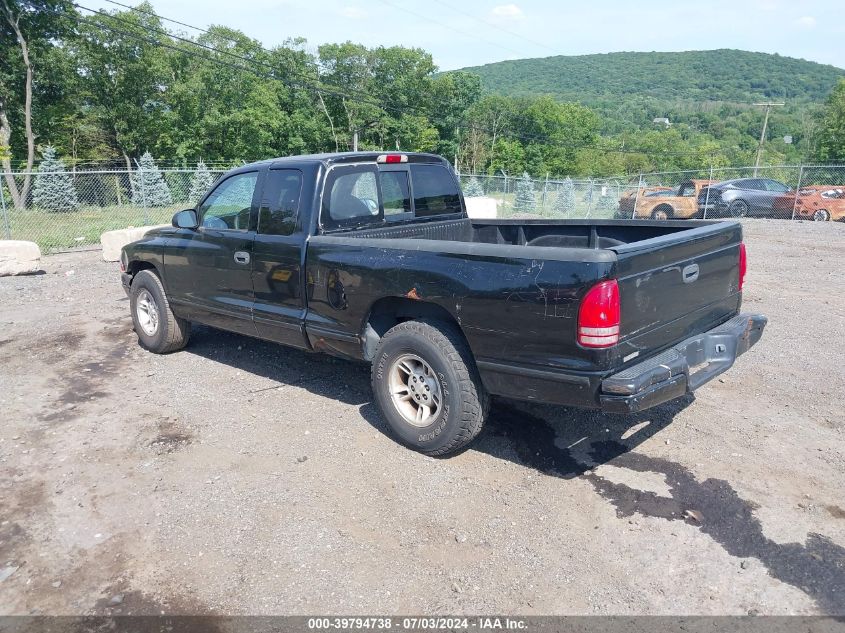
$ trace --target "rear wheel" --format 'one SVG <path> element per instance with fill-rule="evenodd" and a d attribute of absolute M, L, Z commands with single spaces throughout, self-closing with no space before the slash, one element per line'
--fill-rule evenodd
<path fill-rule="evenodd" d="M 830 221 L 830 214 L 827 210 L 819 209 L 814 212 L 813 217 L 813 221 Z"/>
<path fill-rule="evenodd" d="M 458 329 L 445 321 L 406 321 L 392 328 L 381 339 L 372 365 L 371 382 L 376 402 L 393 433 L 403 444 L 428 455 L 442 456 L 459 451 L 480 433 L 488 410 L 489 399 L 483 387 L 469 349 Z"/>
<path fill-rule="evenodd" d="M 661 205 L 654 210 L 651 215 L 652 219 L 657 220 L 667 220 L 672 218 L 674 214 L 672 207 L 665 205 Z"/>
<path fill-rule="evenodd" d="M 743 200 L 735 200 L 729 207 L 729 212 L 732 217 L 746 217 L 749 211 L 749 207 L 748 203 Z"/>
<path fill-rule="evenodd" d="M 190 322 L 175 316 L 171 309 L 162 284 L 158 276 L 152 270 L 143 270 L 135 275 L 131 283 L 130 304 L 134 327 L 142 346 L 153 353 L 167 353 L 183 348 L 187 343 L 190 333 Z"/>

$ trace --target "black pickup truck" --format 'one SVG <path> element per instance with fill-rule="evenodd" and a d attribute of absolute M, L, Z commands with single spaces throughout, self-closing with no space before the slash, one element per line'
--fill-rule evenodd
<path fill-rule="evenodd" d="M 739 313 L 746 265 L 741 225 L 735 222 L 576 220 L 469 220 L 457 178 L 447 162 L 436 155 L 410 153 L 347 153 L 282 158 L 239 167 L 223 176 L 194 208 L 175 214 L 172 228 L 157 229 L 122 249 L 122 278 L 141 345 L 152 352 L 167 353 L 186 346 L 192 321 L 300 348 L 370 362 L 374 399 L 400 442 L 427 454 L 444 455 L 461 449 L 481 431 L 491 395 L 625 413 L 639 411 L 684 395 L 728 369 L 738 357 L 761 338 L 765 316 Z"/>

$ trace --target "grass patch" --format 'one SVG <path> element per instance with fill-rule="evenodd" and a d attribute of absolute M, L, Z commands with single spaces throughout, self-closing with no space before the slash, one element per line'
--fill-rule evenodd
<path fill-rule="evenodd" d="M 34 209 L 20 211 L 12 209 L 7 210 L 12 239 L 35 241 L 44 253 L 100 244 L 100 234 L 106 231 L 140 226 L 170 223 L 173 214 L 187 206 L 185 202 L 167 206 L 145 209 L 133 206 L 91 207 L 84 207 L 72 212 L 50 212 Z M 6 237 L 4 225 L 2 237 Z"/>

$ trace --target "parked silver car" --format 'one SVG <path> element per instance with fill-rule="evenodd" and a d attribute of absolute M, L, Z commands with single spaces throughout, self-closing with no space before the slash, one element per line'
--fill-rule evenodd
<path fill-rule="evenodd" d="M 729 215 L 734 217 L 757 216 L 765 216 L 772 217 L 776 215 L 774 204 L 775 200 L 790 190 L 788 186 L 775 180 L 758 178 L 743 178 L 720 182 L 702 189 L 698 198 L 699 211 L 708 215 Z"/>

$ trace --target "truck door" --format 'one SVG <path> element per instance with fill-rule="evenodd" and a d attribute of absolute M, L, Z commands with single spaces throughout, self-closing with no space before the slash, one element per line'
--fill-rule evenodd
<path fill-rule="evenodd" d="M 267 174 L 259 208 L 257 231 L 253 248 L 252 281 L 255 295 L 253 317 L 257 332 L 263 338 L 274 340 L 287 345 L 303 348 L 307 347 L 303 324 L 306 306 L 302 273 L 302 255 L 304 251 L 305 235 L 300 214 L 303 183 L 303 173 L 296 169 L 270 169 Z"/>
<path fill-rule="evenodd" d="M 253 316 L 252 257 L 259 171 L 237 173 L 221 181 L 206 197 L 197 209 L 199 224 L 198 229 L 180 229 L 178 247 L 166 252 L 165 272 L 169 297 L 178 305 L 185 317 L 223 329 L 255 335 Z"/>

